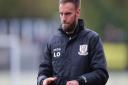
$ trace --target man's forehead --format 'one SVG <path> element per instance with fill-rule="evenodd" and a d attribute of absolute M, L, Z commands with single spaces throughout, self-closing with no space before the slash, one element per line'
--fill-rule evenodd
<path fill-rule="evenodd" d="M 75 10 L 75 5 L 72 3 L 61 3 L 59 6 L 59 10 L 68 10 L 66 11 L 71 10 L 69 11 L 73 10 L 71 11 Z"/>
<path fill-rule="evenodd" d="M 69 2 L 65 3 L 60 3 L 59 7 L 62 7 L 60 8 L 65 7 L 75 8 L 75 5 L 73 3 Z"/>

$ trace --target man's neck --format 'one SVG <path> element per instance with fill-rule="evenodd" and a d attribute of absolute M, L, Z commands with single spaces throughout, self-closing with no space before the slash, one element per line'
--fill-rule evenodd
<path fill-rule="evenodd" d="M 77 20 L 72 29 L 72 31 L 68 32 L 65 33 L 69 35 L 70 35 L 74 33 L 77 27 L 78 22 Z"/>

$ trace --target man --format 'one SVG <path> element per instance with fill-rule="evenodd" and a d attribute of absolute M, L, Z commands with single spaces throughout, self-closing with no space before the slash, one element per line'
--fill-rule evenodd
<path fill-rule="evenodd" d="M 61 25 L 59 29 L 57 34 L 52 37 L 47 44 L 46 48 L 42 57 L 43 58 L 41 63 L 39 67 L 39 71 L 37 81 L 38 85 L 105 85 L 108 79 L 108 73 L 106 69 L 106 62 L 103 49 L 101 40 L 96 32 L 90 30 L 86 28 L 84 30 L 84 24 L 83 20 L 79 18 L 80 16 L 80 0 L 60 0 L 59 3 L 59 11 L 60 15 Z"/>

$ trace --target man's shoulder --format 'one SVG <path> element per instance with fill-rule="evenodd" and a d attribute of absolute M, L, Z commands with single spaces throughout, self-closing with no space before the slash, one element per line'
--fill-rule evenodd
<path fill-rule="evenodd" d="M 59 31 L 55 31 L 54 33 L 51 33 L 51 37 L 49 37 L 48 42 L 51 43 L 57 42 L 60 38 L 61 40 L 61 35 Z"/>
<path fill-rule="evenodd" d="M 52 34 L 53 35 L 49 38 L 52 39 L 56 40 L 56 39 L 61 37 L 62 36 L 59 30 L 57 30 Z"/>
<path fill-rule="evenodd" d="M 92 30 L 88 28 L 86 28 L 85 30 L 84 28 L 83 34 L 85 34 L 89 37 L 96 37 L 100 35 L 95 31 Z"/>

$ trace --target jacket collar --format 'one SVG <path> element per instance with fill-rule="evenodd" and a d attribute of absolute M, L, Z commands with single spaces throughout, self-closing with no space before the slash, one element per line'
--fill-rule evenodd
<path fill-rule="evenodd" d="M 74 32 L 75 33 L 73 33 L 69 35 L 65 32 L 63 31 L 61 25 L 60 28 L 58 30 L 63 34 L 69 37 L 73 37 L 78 35 L 78 33 L 82 30 L 84 30 L 84 23 L 83 19 L 78 19 L 78 23 Z"/>

